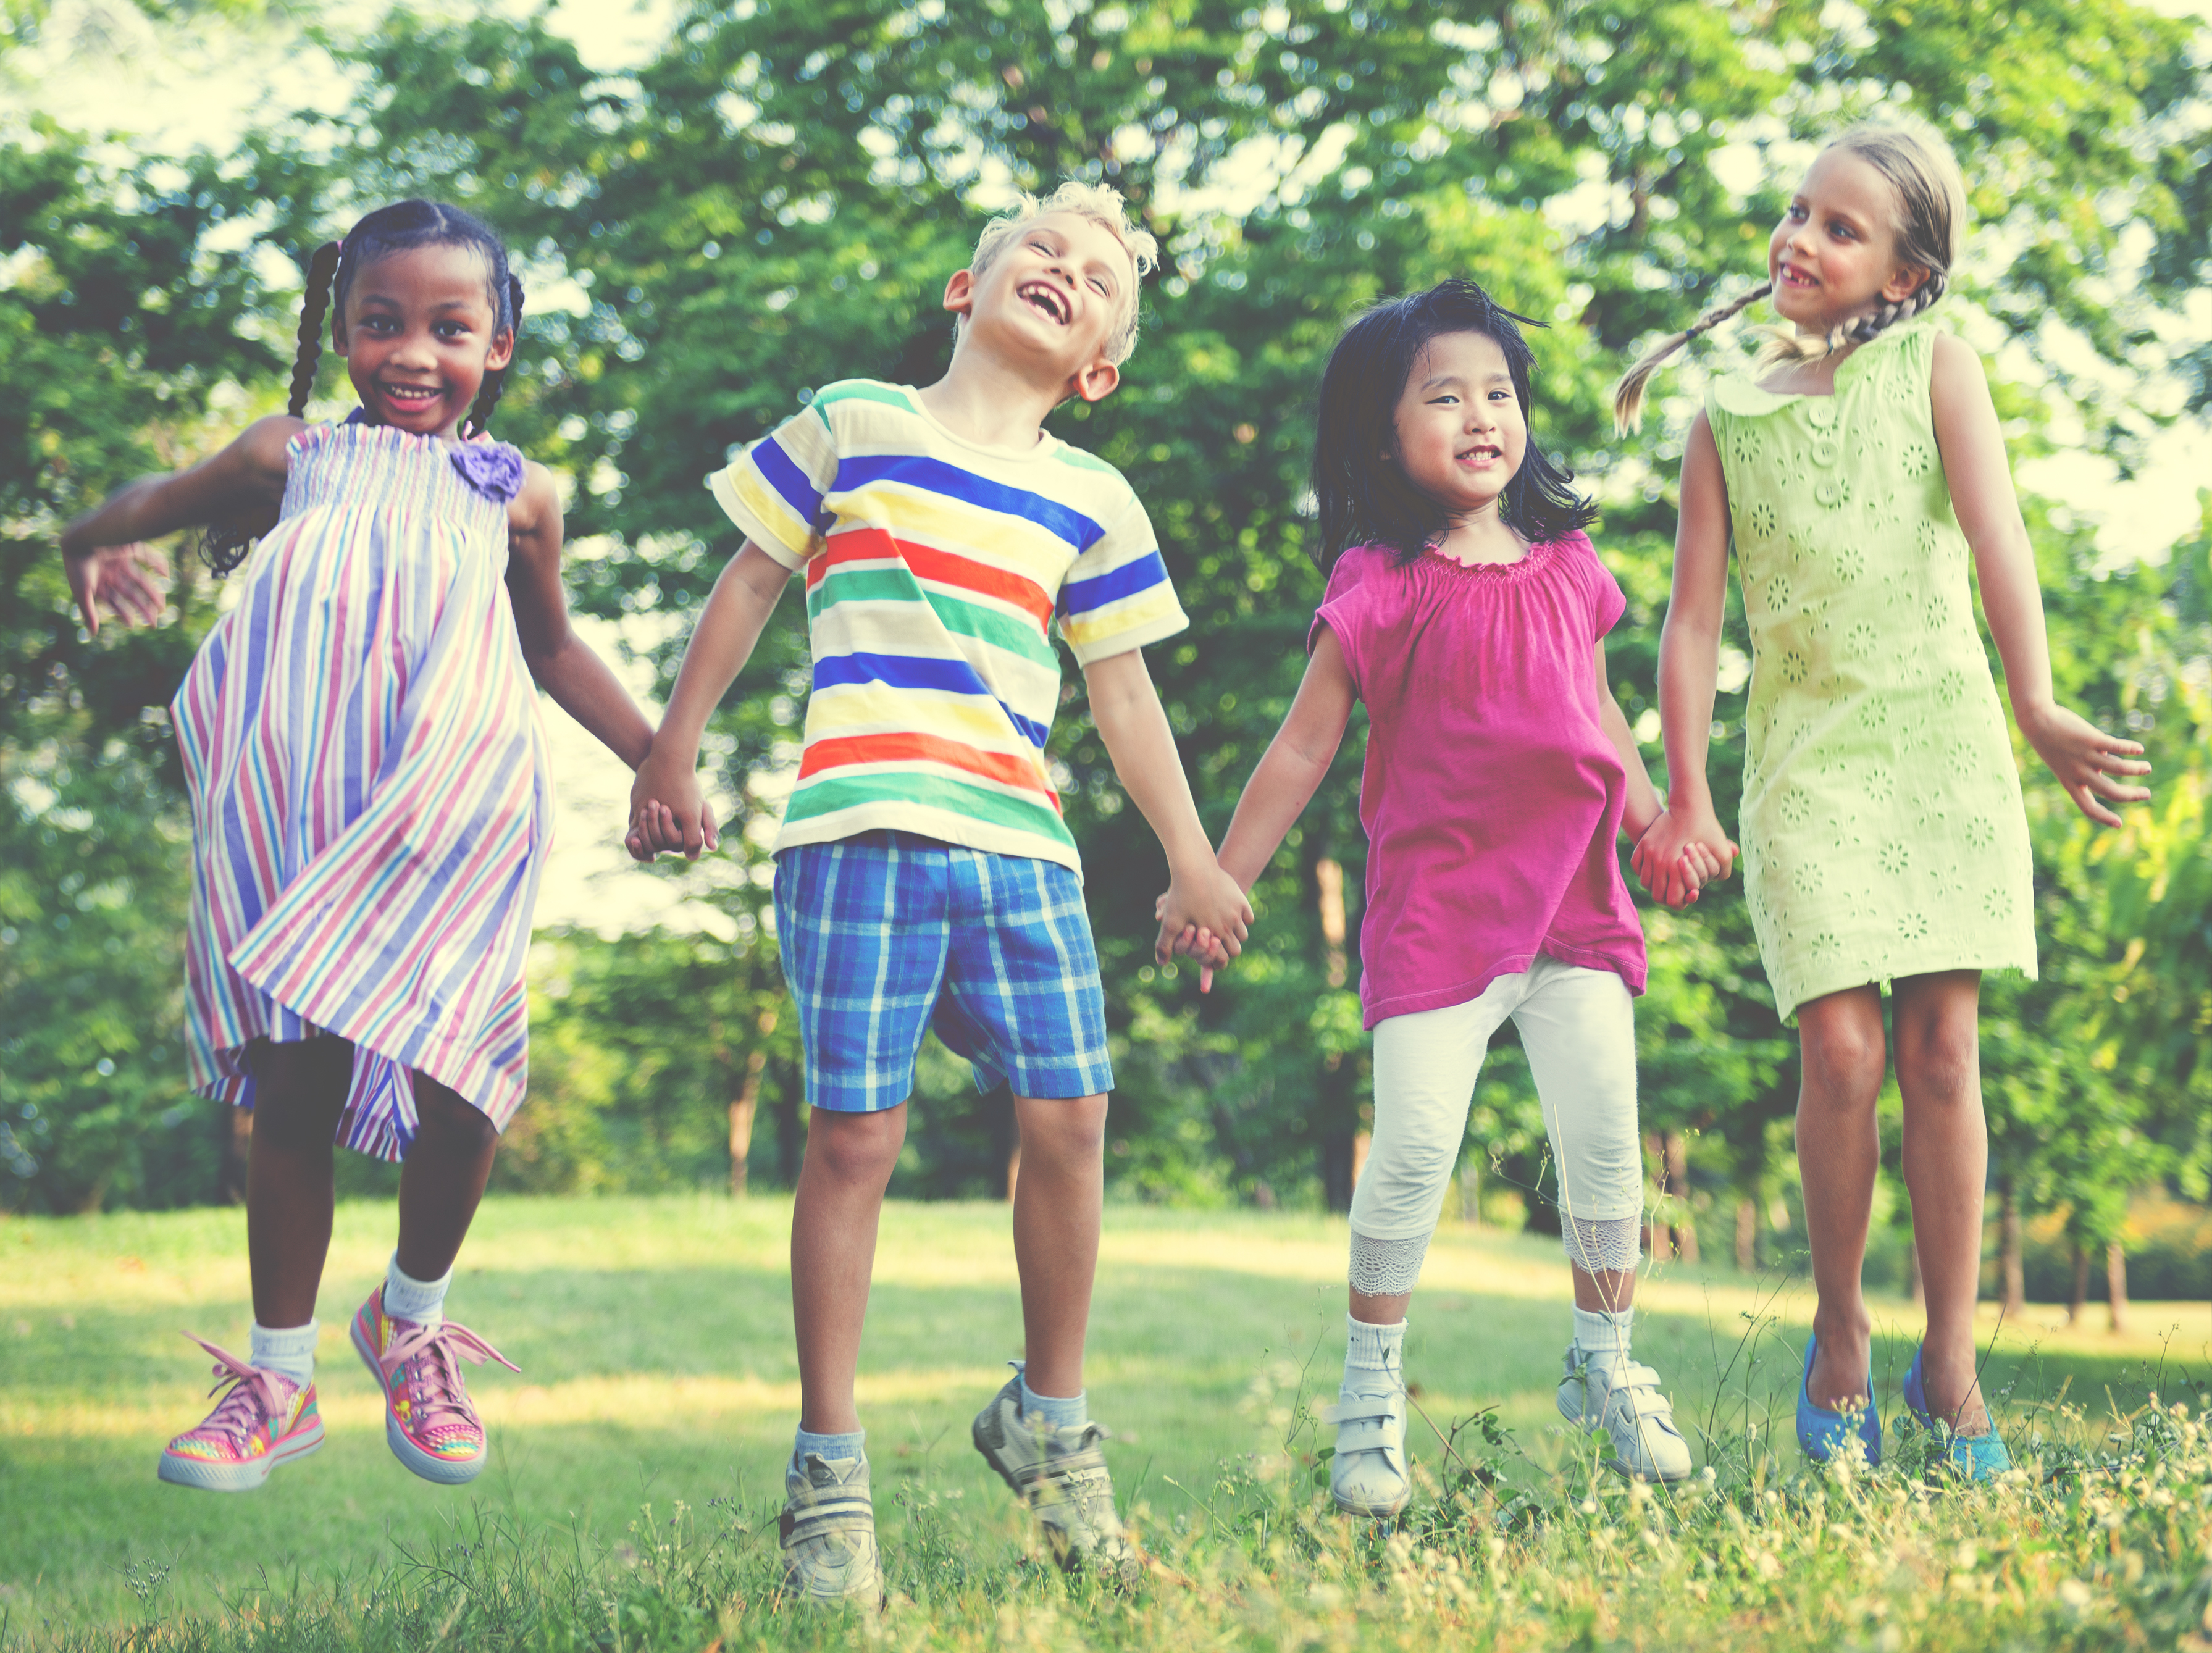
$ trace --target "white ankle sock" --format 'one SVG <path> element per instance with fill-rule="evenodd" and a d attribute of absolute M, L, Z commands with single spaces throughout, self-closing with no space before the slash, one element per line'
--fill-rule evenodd
<path fill-rule="evenodd" d="M 386 1314 L 418 1322 L 442 1323 L 442 1304 L 453 1276 L 451 1270 L 434 1281 L 419 1281 L 402 1270 L 395 1253 L 389 1265 L 383 1295 L 383 1305 Z"/>
<path fill-rule="evenodd" d="M 1632 1308 L 1616 1311 L 1587 1311 L 1577 1307 L 1573 1310 L 1574 1345 L 1583 1354 L 1606 1364 L 1621 1363 L 1629 1360 L 1632 1340 Z"/>
<path fill-rule="evenodd" d="M 313 1319 L 301 1327 L 270 1329 L 257 1322 L 252 1325 L 249 1364 L 275 1371 L 305 1389 L 313 1379 L 319 1324 Z"/>
<path fill-rule="evenodd" d="M 1402 1370 L 1402 1344 L 1407 1322 L 1403 1320 L 1393 1325 L 1374 1325 L 1347 1316 L 1348 1333 L 1346 1361 L 1346 1370 Z"/>

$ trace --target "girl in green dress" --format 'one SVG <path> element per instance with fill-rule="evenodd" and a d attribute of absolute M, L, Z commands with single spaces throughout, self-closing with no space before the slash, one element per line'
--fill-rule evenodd
<path fill-rule="evenodd" d="M 1636 872 L 1663 896 L 1693 880 L 1684 852 L 1701 845 L 1725 868 L 1736 850 L 1717 819 L 1705 775 L 1729 552 L 1733 544 L 1753 648 L 1741 827 L 1748 903 L 1779 1012 L 1799 1024 L 1803 1070 L 1796 1137 L 1818 1300 L 1797 1410 L 1800 1443 L 1817 1460 L 1856 1435 L 1875 1462 L 1881 1448 L 1861 1273 L 1878 1157 L 1875 1107 L 1887 1057 L 1881 994 L 1887 988 L 1904 1122 L 1903 1153 L 1929 1320 L 1902 1396 L 1962 1472 L 1981 1479 L 2008 1466 L 1975 1384 L 1974 1336 L 1987 1141 L 1978 1079 L 1978 994 L 1984 969 L 2036 970 L 2027 830 L 2002 712 L 1972 618 L 1971 557 L 2019 729 L 2090 819 L 2117 826 L 2112 804 L 2145 799 L 2139 744 L 2109 736 L 2054 701 L 2038 580 L 1981 362 L 1925 313 L 1945 292 L 1966 211 L 1957 163 L 1932 132 L 1884 124 L 1855 128 L 1820 152 L 1770 239 L 1767 283 L 1656 346 L 1621 382 L 1615 412 L 1629 426 L 1652 370 L 1690 339 L 1765 295 L 1788 326 L 1751 377 L 1717 378 L 1688 435 L 1660 689 L 1669 779 L 1668 809 L 1635 848 Z"/>

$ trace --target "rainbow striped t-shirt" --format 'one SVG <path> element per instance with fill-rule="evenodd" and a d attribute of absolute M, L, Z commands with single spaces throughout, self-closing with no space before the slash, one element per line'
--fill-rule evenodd
<path fill-rule="evenodd" d="M 869 380 L 836 383 L 708 481 L 718 501 L 753 544 L 805 578 L 813 669 L 800 769 L 775 849 L 891 828 L 989 852 L 1081 866 L 1047 769 L 1045 748 L 1060 692 L 1060 665 L 1047 629 L 1052 621 L 1083 665 L 1170 636 L 1186 626 L 1145 509 L 1118 470 L 1048 435 L 1023 453 L 968 443 L 933 420 L 911 389 Z"/>

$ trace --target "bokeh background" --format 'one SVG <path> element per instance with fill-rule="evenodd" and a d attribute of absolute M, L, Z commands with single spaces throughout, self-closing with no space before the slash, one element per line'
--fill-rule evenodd
<path fill-rule="evenodd" d="M 1101 176 L 1122 189 L 1167 249 L 1122 390 L 1053 427 L 1124 469 L 1149 507 L 1193 627 L 1150 653 L 1209 829 L 1218 834 L 1294 690 L 1320 582 L 1305 475 L 1317 370 L 1344 320 L 1372 299 L 1463 275 L 1540 321 L 1535 432 L 1604 506 L 1596 543 L 1631 599 L 1609 653 L 1616 693 L 1660 771 L 1654 689 L 1682 433 L 1707 374 L 1746 358 L 1754 312 L 1669 374 L 1643 436 L 1613 436 L 1606 391 L 1638 343 L 1761 278 L 1765 233 L 1819 139 L 1859 116 L 1904 109 L 1946 131 L 1965 165 L 1978 223 L 1945 316 L 1989 361 L 2042 574 L 2061 696 L 2151 748 L 2157 796 L 2118 833 L 2092 833 L 2024 747 L 2044 974 L 1986 984 L 1984 1054 L 1993 1142 L 1990 1291 L 2010 1302 L 2212 1296 L 2212 924 L 2205 740 L 2212 725 L 2211 297 L 2212 30 L 2191 9 L 2092 0 L 1811 5 L 1645 0 L 1595 4 L 945 0 L 422 9 L 0 3 L 0 1208 L 50 1214 L 234 1200 L 247 1121 L 187 1092 L 179 1036 L 187 830 L 165 702 L 228 593 L 178 544 L 171 611 L 155 629 L 83 634 L 52 546 L 60 524 L 136 473 L 187 463 L 281 400 L 306 253 L 371 205 L 411 192 L 462 202 L 511 239 L 532 298 L 497 433 L 555 469 L 567 488 L 573 601 L 648 700 L 668 681 L 690 614 L 737 542 L 701 479 L 833 379 L 929 380 L 950 350 L 940 285 L 1012 190 Z M 533 957 L 533 1087 L 495 1174 L 508 1192 L 608 1194 L 787 1186 L 805 1111 L 768 911 L 769 836 L 796 751 L 808 676 L 800 604 L 788 601 L 713 726 L 709 757 L 732 830 L 698 868 L 619 866 L 621 774 L 550 707 L 564 793 L 563 844 Z M 1119 1073 L 1107 1166 L 1115 1198 L 1179 1206 L 1343 1209 L 1371 1115 L 1358 1005 L 1364 842 L 1355 817 L 1361 726 L 1258 890 L 1255 945 L 1208 994 L 1148 957 L 1161 856 L 1112 778 L 1072 665 L 1051 752 L 1086 865 Z M 1733 883 L 1680 916 L 1646 908 L 1653 977 L 1638 1014 L 1656 1255 L 1789 1269 L 1802 1252 L 1790 1125 L 1798 1075 Z M 1450 1216 L 1508 1230 L 1555 1228 L 1538 1111 L 1510 1031 L 1484 1072 Z M 895 1195 L 1001 1195 L 1018 1152 L 1007 1106 L 931 1046 Z M 1735 614 L 1712 757 L 1724 820 L 1733 817 L 1747 659 Z M 1914 1274 L 1902 1185 L 1886 1176 L 1870 1274 L 1902 1292 Z M 348 407 L 341 364 L 325 360 L 315 411 Z M 349 1162 L 349 1192 L 388 1188 L 384 1168 Z"/>

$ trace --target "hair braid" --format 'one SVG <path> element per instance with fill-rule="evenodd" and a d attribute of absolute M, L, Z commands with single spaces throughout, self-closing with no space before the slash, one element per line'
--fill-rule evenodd
<path fill-rule="evenodd" d="M 489 421 L 501 398 L 508 368 L 503 368 L 489 371 L 466 419 L 470 435 L 481 435 L 487 432 Z M 510 273 L 507 279 L 507 327 L 518 336 L 525 305 L 525 292 L 520 278 Z"/>
<path fill-rule="evenodd" d="M 321 337 L 335 278 L 341 262 L 342 243 L 331 240 L 315 247 L 307 264 L 287 410 L 290 417 L 302 417 L 313 386 L 322 347 Z M 210 524 L 197 538 L 196 550 L 213 574 L 222 575 L 240 564 L 258 536 L 254 528 L 235 520 Z"/>
<path fill-rule="evenodd" d="M 1641 428 L 1644 387 L 1667 360 L 1693 340 L 1770 294 L 1772 284 L 1764 282 L 1733 301 L 1709 309 L 1686 330 L 1666 337 L 1645 352 L 1617 384 L 1613 398 L 1616 432 L 1624 435 Z"/>
<path fill-rule="evenodd" d="M 1909 319 L 1932 306 L 1942 296 L 1948 284 L 1944 271 L 1931 271 L 1913 293 L 1903 300 L 1884 304 L 1849 329 L 1848 337 L 1851 342 L 1866 343 L 1890 327 Z"/>
<path fill-rule="evenodd" d="M 322 347 L 322 330 L 343 249 L 342 243 L 333 240 L 317 246 L 311 257 L 307 269 L 288 408 L 290 416 L 302 417 L 313 386 Z"/>

